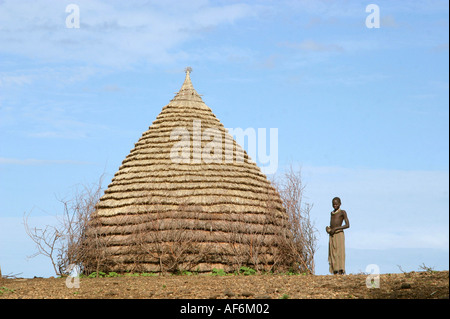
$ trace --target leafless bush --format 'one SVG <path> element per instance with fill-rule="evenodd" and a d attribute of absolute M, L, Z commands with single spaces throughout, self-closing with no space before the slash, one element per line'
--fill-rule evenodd
<path fill-rule="evenodd" d="M 24 223 L 26 234 L 35 242 L 38 251 L 30 257 L 41 255 L 48 257 L 51 262 L 56 275 L 62 275 L 67 274 L 70 265 L 82 265 L 87 255 L 95 255 L 97 254 L 87 251 L 93 249 L 92 245 L 86 245 L 85 237 L 91 215 L 94 213 L 96 205 L 102 193 L 102 176 L 97 184 L 90 186 L 83 186 L 82 191 L 77 191 L 74 197 L 68 200 L 64 199 L 59 200 L 63 206 L 63 213 L 56 216 L 56 225 L 46 225 L 42 228 L 29 226 L 29 214 L 24 214 Z"/>
<path fill-rule="evenodd" d="M 67 274 L 70 265 L 79 265 L 85 273 L 105 271 L 112 269 L 124 260 L 128 265 L 128 270 L 137 272 L 147 270 L 151 267 L 162 273 L 188 271 L 194 270 L 201 264 L 226 264 L 238 272 L 242 266 L 251 267 L 258 271 L 286 270 L 288 266 L 294 271 L 314 273 L 314 255 L 316 248 L 316 230 L 310 218 L 311 205 L 304 202 L 304 187 L 300 172 L 296 172 L 291 168 L 281 179 L 273 183 L 280 195 L 287 214 L 282 218 L 274 201 L 275 197 L 272 189 L 267 189 L 266 214 L 232 214 L 222 221 L 212 221 L 209 213 L 201 211 L 203 207 L 181 203 L 176 211 L 168 212 L 150 207 L 141 206 L 132 218 L 128 215 L 120 217 L 111 225 L 103 225 L 103 220 L 96 215 L 96 206 L 102 193 L 102 178 L 93 186 L 85 187 L 69 200 L 60 200 L 63 205 L 63 214 L 57 217 L 59 222 L 56 226 L 50 225 L 40 228 L 29 226 L 28 215 L 24 216 L 25 231 L 35 243 L 38 250 L 34 256 L 43 255 L 50 258 L 54 270 L 57 275 Z"/>
<path fill-rule="evenodd" d="M 287 228 L 283 235 L 279 246 L 281 254 L 280 258 L 287 258 L 293 260 L 297 264 L 293 270 L 297 270 L 314 274 L 315 270 L 314 255 L 317 248 L 317 239 L 316 235 L 317 231 L 311 218 L 310 213 L 313 205 L 304 201 L 304 192 L 305 186 L 302 181 L 301 171 L 294 171 L 291 165 L 289 170 L 285 172 L 281 179 L 275 180 L 272 182 L 279 193 L 286 211 L 286 218 Z"/>
<path fill-rule="evenodd" d="M 25 230 L 27 234 L 35 243 L 38 251 L 34 254 L 27 257 L 32 258 L 41 255 L 49 257 L 56 275 L 61 275 L 58 265 L 56 254 L 59 249 L 60 241 L 60 231 L 58 227 L 50 225 L 46 225 L 43 229 L 35 227 L 31 229 L 28 222 L 28 215 L 25 214 L 23 218 L 24 222 Z"/>

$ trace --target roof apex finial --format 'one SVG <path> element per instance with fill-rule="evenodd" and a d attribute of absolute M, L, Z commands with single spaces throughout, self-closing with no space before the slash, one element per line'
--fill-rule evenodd
<path fill-rule="evenodd" d="M 187 73 L 187 74 L 191 72 L 192 72 L 192 68 L 189 66 L 185 68 L 185 73 Z"/>

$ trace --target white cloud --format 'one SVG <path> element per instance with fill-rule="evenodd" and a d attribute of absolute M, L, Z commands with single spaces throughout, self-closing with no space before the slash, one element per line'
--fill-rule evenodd
<path fill-rule="evenodd" d="M 281 1 L 279 0 L 280 4 L 288 6 L 290 10 L 296 13 L 306 13 L 314 15 L 319 15 L 323 18 L 338 17 L 346 18 L 346 19 L 363 17 L 364 20 L 367 15 L 365 8 L 371 2 L 363 1 L 344 1 L 322 0 L 287 0 Z M 396 13 L 414 14 L 418 12 L 424 14 L 448 12 L 448 1 L 435 0 L 425 1 L 411 0 L 409 1 L 383 1 L 382 3 L 374 2 L 380 6 L 382 14 L 386 12 Z"/>
<path fill-rule="evenodd" d="M 320 43 L 314 40 L 304 40 L 304 41 L 297 43 L 286 42 L 281 44 L 283 46 L 296 49 L 303 51 L 320 52 L 340 52 L 345 50 L 342 46 L 335 44 L 326 44 Z"/>
<path fill-rule="evenodd" d="M 60 65 L 56 67 L 48 67 L 44 66 L 40 67 L 32 67 L 5 72 L 0 72 L 0 87 L 2 87 L 10 89 L 16 87 L 20 87 L 36 83 L 40 84 L 45 83 L 48 81 L 60 85 L 71 84 L 77 82 L 81 82 L 95 75 L 104 75 L 110 72 L 105 68 L 86 66 L 75 66 Z M 0 92 L 4 94 L 6 92 Z"/>
<path fill-rule="evenodd" d="M 32 81 L 32 77 L 29 75 L 11 75 L 3 73 L 0 73 L 0 87 L 19 86 L 30 84 Z"/>
<path fill-rule="evenodd" d="M 105 130 L 109 128 L 106 125 L 92 119 L 95 109 L 83 103 L 79 103 L 74 107 L 74 101 L 82 100 L 91 93 L 80 90 L 61 90 L 53 92 L 51 96 L 45 96 L 37 99 L 25 93 L 26 88 L 22 88 L 19 93 L 12 91 L 3 92 L 5 103 L 0 106 L 0 128 L 4 129 L 7 134 L 11 133 L 14 137 L 22 136 L 36 138 L 63 138 L 76 139 L 85 138 L 91 136 L 100 130 Z M 40 75 L 34 70 L 30 71 L 31 77 L 33 78 L 34 88 L 49 87 L 53 89 L 58 86 L 77 81 L 86 76 L 89 72 L 77 74 L 72 74 L 70 71 L 66 76 L 64 70 L 71 70 L 66 68 L 62 68 L 56 72 L 52 69 L 47 70 L 43 68 Z M 116 86 L 107 87 L 103 90 L 109 90 L 108 93 L 119 88 Z M 50 86 L 45 81 L 50 80 Z"/>
<path fill-rule="evenodd" d="M 199 36 L 204 32 L 224 24 L 232 24 L 241 19 L 254 16 L 258 10 L 256 6 L 240 3 L 217 5 L 208 1 L 189 1 L 189 5 L 178 1 L 170 5 L 165 2 L 119 1 L 81 0 L 76 2 L 80 9 L 80 29 L 67 29 L 64 22 L 68 14 L 64 10 L 69 1 L 62 1 L 55 5 L 54 1 L 46 0 L 24 3 L 11 0 L 6 0 L 1 4 L 0 17 L 0 52 L 26 56 L 53 62 L 66 61 L 97 64 L 119 67 L 123 67 L 139 61 L 147 61 L 153 64 L 172 61 L 177 55 L 178 46 Z"/>
<path fill-rule="evenodd" d="M 6 158 L 4 158 L 0 157 L 0 165 L 19 165 L 28 166 L 33 165 L 31 166 L 40 165 L 88 165 L 93 163 L 88 162 L 69 160 L 46 160 L 29 158 L 29 159 Z"/>
<path fill-rule="evenodd" d="M 327 18 L 332 17 L 354 17 L 364 13 L 364 6 L 356 1 L 343 1 L 317 0 L 313 1 L 307 0 L 288 0 L 284 1 L 290 10 L 294 10 L 296 12 L 312 14 Z"/>

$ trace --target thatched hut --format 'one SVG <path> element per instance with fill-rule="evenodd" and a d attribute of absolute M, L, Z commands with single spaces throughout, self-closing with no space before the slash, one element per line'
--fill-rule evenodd
<path fill-rule="evenodd" d="M 92 248 L 91 257 L 85 264 L 90 270 L 131 271 L 172 271 L 187 270 L 205 272 L 211 271 L 215 268 L 233 271 L 245 266 L 267 270 L 292 264 L 285 252 L 289 235 L 285 212 L 279 195 L 259 168 L 236 142 L 194 89 L 190 77 L 191 68 L 187 68 L 185 81 L 176 96 L 166 105 L 123 162 L 98 204 L 88 230 L 88 242 Z"/>

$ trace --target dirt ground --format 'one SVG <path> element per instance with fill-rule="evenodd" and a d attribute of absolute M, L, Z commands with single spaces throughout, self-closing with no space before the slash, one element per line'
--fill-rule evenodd
<path fill-rule="evenodd" d="M 151 277 L 131 277 L 127 276 L 107 278 L 80 278 L 79 288 L 67 288 L 65 278 L 4 279 L 0 279 L 0 299 L 70 299 L 115 298 L 126 299 L 130 298 L 159 299 L 336 299 L 449 299 L 449 271 L 438 272 L 415 272 L 396 274 L 382 274 L 379 283 L 379 288 L 368 289 L 366 285 L 367 275 L 322 276 L 304 275 L 253 275 L 249 276 L 239 275 L 216 276 L 208 275 L 157 276 Z"/>

